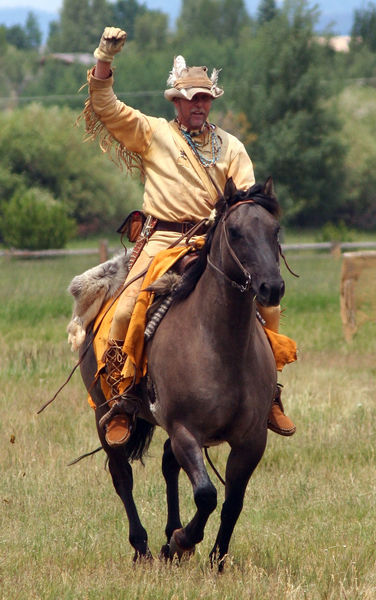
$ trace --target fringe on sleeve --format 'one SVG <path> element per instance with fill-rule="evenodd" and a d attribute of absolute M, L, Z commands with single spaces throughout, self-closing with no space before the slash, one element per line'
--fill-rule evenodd
<path fill-rule="evenodd" d="M 145 175 L 141 156 L 137 153 L 130 151 L 107 130 L 105 124 L 101 121 L 99 116 L 95 112 L 92 105 L 90 96 L 85 100 L 84 109 L 78 117 L 76 123 L 77 126 L 83 117 L 85 121 L 86 136 L 84 136 L 84 142 L 98 140 L 100 148 L 103 152 L 108 154 L 112 161 L 121 169 L 125 167 L 127 171 L 131 173 L 136 169 L 139 171 L 142 182 Z"/>

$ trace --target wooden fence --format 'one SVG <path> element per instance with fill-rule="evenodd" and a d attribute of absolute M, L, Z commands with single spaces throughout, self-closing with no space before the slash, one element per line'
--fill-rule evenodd
<path fill-rule="evenodd" d="M 339 243 L 324 242 L 320 243 L 282 244 L 282 249 L 284 253 L 291 251 L 327 251 L 334 255 L 343 259 L 340 292 L 340 309 L 345 339 L 349 342 L 357 330 L 360 324 L 368 320 L 376 321 L 376 301 L 371 302 L 372 306 L 365 311 L 364 306 L 370 304 L 370 295 L 376 299 L 376 251 L 371 250 L 376 247 L 376 242 L 347 242 Z M 27 258 L 40 258 L 45 257 L 94 255 L 98 257 L 98 262 L 105 262 L 111 256 L 120 250 L 120 247 L 114 248 L 109 248 L 107 240 L 102 240 L 97 248 L 77 249 L 54 249 L 38 251 L 22 250 L 0 250 L 0 256 L 10 259 L 14 257 Z M 358 250 L 354 252 L 341 252 L 347 250 Z M 366 277 L 366 286 L 362 281 Z"/>
<path fill-rule="evenodd" d="M 77 249 L 54 249 L 33 251 L 29 250 L 18 250 L 14 249 L 6 250 L 0 250 L 0 256 L 12 258 L 13 257 L 37 258 L 42 257 L 85 255 L 95 255 L 99 256 L 99 262 L 103 262 L 116 252 L 122 249 L 120 246 L 115 248 L 110 248 L 106 240 L 102 240 L 97 248 Z M 339 243 L 335 242 L 308 243 L 282 244 L 282 248 L 284 252 L 293 251 L 304 251 L 309 250 L 314 251 L 321 250 L 325 250 L 334 254 L 339 253 L 343 251 L 355 249 L 364 250 L 376 248 L 376 242 L 343 242 Z"/>

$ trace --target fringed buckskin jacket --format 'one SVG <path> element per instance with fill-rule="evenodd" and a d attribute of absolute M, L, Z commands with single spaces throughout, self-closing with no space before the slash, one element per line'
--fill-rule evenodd
<path fill-rule="evenodd" d="M 119 161 L 125 164 L 128 169 L 139 168 L 144 179 L 144 191 L 143 208 L 144 212 L 164 221 L 180 222 L 185 221 L 196 222 L 208 216 L 213 207 L 214 202 L 198 173 L 179 146 L 173 136 L 172 125 L 166 119 L 148 116 L 118 100 L 113 91 L 113 76 L 104 80 L 96 78 L 92 70 L 88 72 L 89 97 L 85 104 L 84 115 L 89 136 L 98 137 L 103 151 L 115 151 Z M 243 144 L 234 136 L 215 126 L 215 132 L 221 146 L 220 154 L 215 166 L 209 168 L 211 177 L 219 189 L 223 191 L 227 178 L 232 177 L 238 189 L 246 190 L 255 183 L 253 166 Z M 194 138 L 200 143 L 200 152 L 209 159 L 212 153 L 210 129 L 204 127 L 204 132 Z"/>

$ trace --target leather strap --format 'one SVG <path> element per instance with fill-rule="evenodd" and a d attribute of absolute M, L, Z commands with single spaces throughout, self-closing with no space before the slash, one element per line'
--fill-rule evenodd
<path fill-rule="evenodd" d="M 190 222 L 184 221 L 186 222 L 171 222 L 159 220 L 158 221 L 155 227 L 155 230 L 166 231 L 170 231 L 185 234 L 196 225 L 196 223 Z"/>

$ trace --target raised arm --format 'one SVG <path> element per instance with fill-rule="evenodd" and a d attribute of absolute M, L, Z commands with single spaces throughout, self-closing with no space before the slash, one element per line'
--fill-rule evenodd
<path fill-rule="evenodd" d="M 147 117 L 139 111 L 119 100 L 113 91 L 112 62 L 114 56 L 122 50 L 127 36 L 126 32 L 120 28 L 105 27 L 98 46 L 94 52 L 94 56 L 97 60 L 95 67 L 88 71 L 88 77 L 89 97 L 86 101 L 84 112 L 86 123 L 86 131 L 93 137 L 100 136 L 101 148 L 110 151 L 114 141 L 119 142 L 121 149 L 117 151 L 127 165 L 134 160 L 134 154 L 140 154 L 145 151 L 149 144 L 152 133 L 150 122 L 151 117 Z M 138 156 L 136 162 L 140 162 Z"/>

